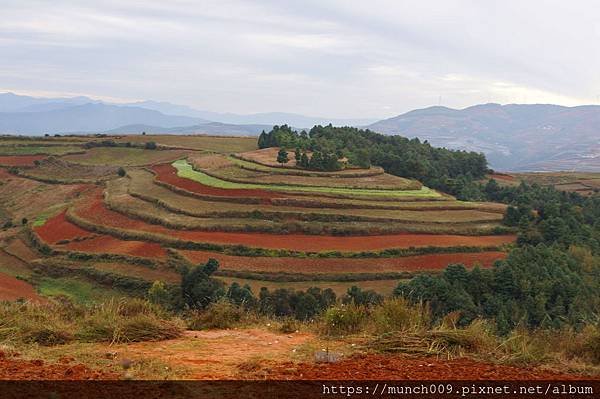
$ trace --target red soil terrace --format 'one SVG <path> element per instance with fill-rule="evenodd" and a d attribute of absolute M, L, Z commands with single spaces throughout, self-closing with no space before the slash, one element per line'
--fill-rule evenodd
<path fill-rule="evenodd" d="M 5 169 L 4 168 L 0 168 L 0 179 L 7 179 L 13 177 L 15 177 Z"/>
<path fill-rule="evenodd" d="M 479 265 L 483 267 L 490 267 L 495 261 L 506 258 L 506 253 L 492 251 L 488 252 L 472 253 L 435 254 L 393 258 L 340 259 L 336 258 L 289 258 L 267 257 L 240 257 L 205 251 L 191 251 L 185 250 L 179 252 L 193 263 L 205 263 L 210 257 L 219 260 L 221 270 L 228 270 L 262 272 L 313 273 L 364 273 L 395 272 L 444 269 L 448 264 L 459 263 L 469 267 Z"/>
<path fill-rule="evenodd" d="M 49 219 L 41 226 L 34 228 L 35 232 L 47 243 L 51 245 L 55 244 L 59 241 L 64 240 L 72 240 L 76 238 L 90 237 L 94 234 L 67 221 L 65 215 L 66 211 L 62 211 L 61 213 Z"/>
<path fill-rule="evenodd" d="M 463 246 L 496 246 L 509 243 L 514 241 L 515 235 L 473 236 L 417 234 L 404 234 L 343 237 L 337 236 L 316 236 L 296 234 L 285 235 L 261 233 L 242 233 L 175 230 L 130 218 L 106 208 L 99 193 L 80 205 L 75 210 L 77 215 L 96 224 L 123 229 L 154 233 L 190 241 L 220 244 L 241 245 L 258 248 L 285 249 L 300 251 L 371 251 L 389 248 L 401 248 L 435 246 L 440 247 Z"/>
<path fill-rule="evenodd" d="M 40 297 L 32 286 L 26 282 L 0 272 L 0 300 L 4 300 L 13 301 L 21 298 L 32 301 L 40 302 L 44 302 L 43 298 Z"/>
<path fill-rule="evenodd" d="M 25 156 L 0 156 L 0 165 L 13 166 L 33 166 L 35 160 L 41 160 L 47 157 L 46 155 L 27 155 Z"/>
<path fill-rule="evenodd" d="M 42 226 L 33 229 L 43 241 L 60 249 L 75 251 L 99 253 L 110 253 L 152 258 L 159 258 L 164 259 L 167 255 L 166 250 L 156 243 L 137 241 L 122 240 L 108 235 L 98 235 L 83 229 L 66 220 L 65 215 L 65 211 L 51 218 Z M 55 245 L 62 240 L 72 240 L 78 237 L 86 239 L 78 241 L 71 241 L 65 244 L 59 245 Z"/>
<path fill-rule="evenodd" d="M 93 238 L 76 242 L 74 241 L 59 247 L 73 251 L 103 253 L 121 254 L 140 257 L 165 259 L 167 255 L 166 251 L 160 244 L 138 241 L 121 240 L 107 235 L 99 235 Z"/>
<path fill-rule="evenodd" d="M 194 193 L 205 195 L 228 197 L 250 197 L 266 199 L 278 198 L 282 198 L 282 195 L 268 190 L 256 189 L 224 189 L 208 186 L 195 181 L 177 176 L 177 169 L 170 164 L 162 164 L 151 167 L 156 174 L 156 179 L 160 181 Z"/>

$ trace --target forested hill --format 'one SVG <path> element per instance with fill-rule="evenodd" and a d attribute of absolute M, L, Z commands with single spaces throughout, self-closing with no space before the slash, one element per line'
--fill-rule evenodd
<path fill-rule="evenodd" d="M 419 180 L 430 187 L 454 194 L 459 194 L 470 186 L 474 179 L 482 179 L 488 170 L 486 157 L 480 153 L 445 149 L 434 147 L 426 141 L 422 142 L 417 138 L 411 139 L 399 136 L 388 136 L 365 129 L 349 127 L 315 126 L 308 132 L 304 131 L 298 132 L 286 125 L 273 127 L 270 132 L 262 132 L 258 140 L 259 148 L 274 147 L 282 147 L 289 149 L 309 150 L 326 158 L 333 154 L 338 158 L 346 157 L 351 165 L 367 167 L 372 164 L 383 167 L 387 173 Z"/>
<path fill-rule="evenodd" d="M 563 170 L 596 171 L 600 170 L 600 159 L 597 155 L 600 147 L 600 106 L 594 105 L 569 107 L 547 104 L 483 104 L 461 109 L 454 109 L 438 106 L 413 111 L 369 125 L 368 128 L 380 133 L 427 139 L 434 145 L 450 148 L 484 152 L 494 169 L 513 171 L 559 171 Z"/>

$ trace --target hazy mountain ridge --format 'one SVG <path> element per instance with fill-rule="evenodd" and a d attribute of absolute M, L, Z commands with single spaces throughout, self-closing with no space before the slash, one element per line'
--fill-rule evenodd
<path fill-rule="evenodd" d="M 485 152 L 493 168 L 507 170 L 600 170 L 600 106 L 592 105 L 588 106 L 568 107 L 554 105 L 484 104 L 470 107 L 460 110 L 437 106 L 408 112 L 404 114 L 377 122 L 368 126 L 372 130 L 387 134 L 396 134 L 428 140 L 432 145 Z"/>
<path fill-rule="evenodd" d="M 104 102 L 86 97 L 60 98 L 38 98 L 7 93 L 0 93 L 0 133 L 27 134 L 86 132 L 93 133 L 116 129 L 120 131 L 131 125 L 146 125 L 160 132 L 176 127 L 186 127 L 185 132 L 195 131 L 201 125 L 204 133 L 227 134 L 258 134 L 264 128 L 269 128 L 276 124 L 286 124 L 305 128 L 309 128 L 316 124 L 353 125 L 364 125 L 376 121 L 372 119 L 334 119 L 306 116 L 292 113 L 274 112 L 244 115 L 197 110 L 188 106 L 154 101 L 144 101 L 121 104 Z M 82 110 L 75 108 L 91 104 L 104 107 L 88 108 L 87 123 L 82 123 L 81 118 Z M 155 112 L 144 114 L 141 110 Z M 53 114 L 41 114 L 47 112 L 57 112 Z M 30 119 L 37 119 L 38 123 Z"/>
<path fill-rule="evenodd" d="M 398 116 L 373 123 L 366 127 L 378 132 L 428 140 L 432 145 L 485 153 L 493 168 L 510 171 L 565 170 L 600 171 L 600 106 L 593 105 L 573 107 L 555 105 L 481 104 L 462 109 L 455 109 L 438 106 L 414 110 Z M 338 124 L 362 126 L 365 119 L 343 120 L 307 117 L 302 115 L 276 112 L 250 115 L 242 115 L 196 110 L 190 107 L 163 102 L 147 101 L 125 104 L 112 104 L 84 97 L 62 98 L 37 98 L 0 92 L 0 133 L 32 135 L 63 133 L 141 133 L 192 134 L 197 133 L 227 135 L 253 135 L 269 129 L 275 124 L 288 124 L 297 128 L 309 128 L 315 124 Z"/>

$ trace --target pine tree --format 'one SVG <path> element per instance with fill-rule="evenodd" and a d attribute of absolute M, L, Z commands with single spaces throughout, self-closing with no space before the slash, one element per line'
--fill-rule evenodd
<path fill-rule="evenodd" d="M 277 162 L 283 165 L 289 161 L 288 157 L 288 153 L 286 152 L 285 148 L 281 148 L 278 153 L 277 158 Z"/>

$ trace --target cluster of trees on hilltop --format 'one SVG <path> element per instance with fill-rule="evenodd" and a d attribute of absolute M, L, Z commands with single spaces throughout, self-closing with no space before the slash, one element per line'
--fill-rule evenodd
<path fill-rule="evenodd" d="M 262 132 L 258 139 L 258 148 L 277 147 L 291 148 L 318 153 L 320 157 L 333 156 L 338 159 L 346 156 L 349 164 L 366 168 L 372 164 L 383 167 L 386 172 L 395 175 L 419 180 L 428 186 L 457 195 L 463 199 L 469 199 L 473 190 L 471 186 L 476 179 L 481 179 L 488 172 L 487 161 L 483 154 L 472 152 L 450 150 L 431 146 L 427 141 L 422 142 L 418 139 L 409 139 L 398 136 L 388 136 L 376 133 L 369 130 L 350 127 L 314 126 L 308 133 L 304 131 L 298 132 L 286 125 L 276 126 L 269 132 Z M 474 195 L 480 195 L 479 190 Z"/>

